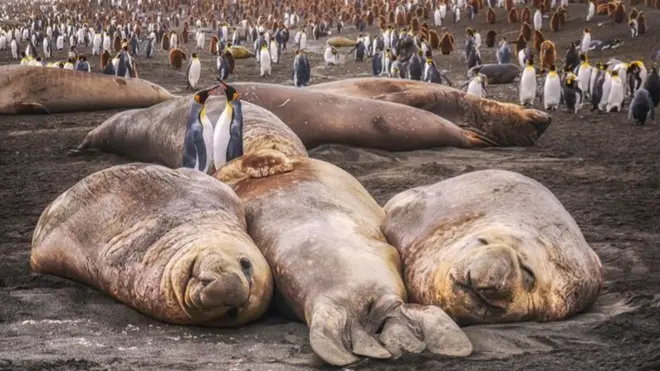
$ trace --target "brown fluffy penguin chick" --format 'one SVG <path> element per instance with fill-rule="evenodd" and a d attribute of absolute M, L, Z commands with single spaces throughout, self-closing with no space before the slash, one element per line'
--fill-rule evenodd
<path fill-rule="evenodd" d="M 517 23 L 518 19 L 518 10 L 514 7 L 515 8 L 511 8 L 508 12 L 507 19 L 509 24 Z"/>
<path fill-rule="evenodd" d="M 373 25 L 375 17 L 373 12 L 369 11 L 366 18 L 367 24 L 369 27 Z"/>
<path fill-rule="evenodd" d="M 624 5 L 622 3 L 618 3 L 615 9 L 611 18 L 612 18 L 615 23 L 619 24 L 623 23 L 626 19 L 626 13 Z"/>
<path fill-rule="evenodd" d="M 108 63 L 110 62 L 111 58 L 111 56 L 108 50 L 104 50 L 104 51 L 100 56 L 100 61 L 101 69 L 103 70 Z"/>
<path fill-rule="evenodd" d="M 441 42 L 439 34 L 434 30 L 429 30 L 428 33 L 429 46 L 430 46 L 432 50 L 437 50 L 435 49 L 441 48 Z M 453 45 L 453 40 L 452 43 Z"/>
<path fill-rule="evenodd" d="M 636 6 L 637 4 L 637 0 L 629 0 L 629 5 L 632 6 Z"/>
<path fill-rule="evenodd" d="M 522 34 L 526 40 L 531 40 L 532 34 L 532 29 L 531 27 L 527 22 L 523 23 L 520 29 L 520 34 Z"/>
<path fill-rule="evenodd" d="M 489 48 L 491 48 L 495 46 L 495 41 L 497 34 L 497 32 L 493 30 L 489 30 L 486 36 L 486 46 Z"/>
<path fill-rule="evenodd" d="M 559 23 L 561 26 L 565 25 L 567 16 L 567 8 L 563 6 L 559 8 L 558 7 L 557 14 L 558 12 Z"/>
<path fill-rule="evenodd" d="M 549 40 L 546 40 L 541 43 L 540 53 L 540 57 L 542 69 L 545 69 L 555 65 L 556 55 L 556 51 L 555 46 L 553 42 Z"/>
<path fill-rule="evenodd" d="M 559 14 L 558 12 L 554 12 L 550 20 L 550 28 L 552 32 L 558 32 L 559 30 Z"/>
<path fill-rule="evenodd" d="M 418 18 L 416 17 L 414 17 L 411 22 L 410 25 L 411 31 L 415 33 L 419 31 L 420 27 L 420 23 Z"/>
<path fill-rule="evenodd" d="M 492 24 L 494 24 L 496 20 L 496 15 L 494 9 L 491 7 L 489 7 L 486 15 L 487 21 L 487 23 Z"/>
<path fill-rule="evenodd" d="M 517 56 L 519 52 L 527 47 L 527 40 L 521 32 L 518 37 L 515 43 L 515 55 Z"/>
<path fill-rule="evenodd" d="M 379 28 L 383 30 L 387 28 L 387 21 L 385 17 L 383 16 L 379 16 Z"/>
<path fill-rule="evenodd" d="M 181 69 L 183 62 L 186 58 L 184 53 L 183 53 L 181 49 L 176 48 L 171 50 L 170 49 L 169 57 L 169 61 L 173 68 L 177 69 Z"/>
<path fill-rule="evenodd" d="M 217 35 L 213 35 L 211 38 L 209 46 L 209 50 L 212 55 L 216 55 L 217 53 L 218 39 Z"/>
<path fill-rule="evenodd" d="M 607 3 L 597 4 L 596 13 L 598 15 L 603 15 L 608 14 L 608 7 L 609 5 Z"/>
<path fill-rule="evenodd" d="M 535 30 L 533 36 L 533 43 L 534 47 L 537 52 L 540 52 L 541 46 L 541 44 L 545 41 L 545 37 L 541 31 Z"/>
<path fill-rule="evenodd" d="M 117 54 L 121 49 L 122 45 L 121 38 L 118 34 L 114 37 L 113 48 Z"/>
<path fill-rule="evenodd" d="M 184 23 L 184 25 L 183 29 L 181 33 L 182 41 L 185 44 L 187 44 L 189 40 L 188 28 L 188 24 L 186 23 Z"/>
<path fill-rule="evenodd" d="M 507 12 L 508 12 L 515 7 L 514 6 L 513 0 L 505 0 L 504 7 Z"/>
<path fill-rule="evenodd" d="M 453 50 L 453 36 L 447 32 L 445 33 L 444 33 L 440 41 L 440 48 L 442 55 L 450 55 Z"/>
<path fill-rule="evenodd" d="M 390 11 L 387 16 L 388 23 L 390 24 L 394 24 L 396 20 L 394 11 Z"/>
<path fill-rule="evenodd" d="M 520 18 L 523 23 L 531 23 L 531 12 L 529 8 L 530 7 L 525 7 L 522 9 L 522 13 Z"/>
<path fill-rule="evenodd" d="M 639 12 L 638 17 L 637 15 L 638 29 L 638 33 L 641 34 L 645 34 L 647 29 L 647 27 L 646 20 L 644 12 Z"/>

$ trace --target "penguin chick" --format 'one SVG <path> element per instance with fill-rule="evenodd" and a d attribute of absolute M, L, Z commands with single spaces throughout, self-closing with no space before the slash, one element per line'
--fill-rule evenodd
<path fill-rule="evenodd" d="M 294 86 L 299 87 L 307 86 L 309 83 L 311 74 L 309 62 L 306 56 L 303 51 L 297 50 L 293 65 L 293 78 Z"/>
<path fill-rule="evenodd" d="M 655 120 L 655 108 L 649 92 L 646 89 L 642 88 L 637 90 L 631 102 L 628 113 L 628 119 L 639 125 L 644 125 L 647 119 Z"/>

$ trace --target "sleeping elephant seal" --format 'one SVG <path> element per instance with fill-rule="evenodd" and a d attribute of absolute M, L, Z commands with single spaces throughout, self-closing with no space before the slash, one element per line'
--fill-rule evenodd
<path fill-rule="evenodd" d="M 438 84 L 431 84 L 421 81 L 387 78 L 355 78 L 313 85 L 300 90 L 309 90 L 363 98 L 368 98 L 406 105 L 426 110 L 453 122 L 465 130 L 487 142 L 492 146 L 529 146 L 534 144 L 551 123 L 551 117 L 547 113 L 534 109 L 526 109 L 517 105 L 499 102 L 470 95 L 460 90 Z M 429 132 L 423 132 L 427 137 Z"/>
<path fill-rule="evenodd" d="M 272 112 L 290 127 L 308 149 L 324 144 L 332 143 L 379 149 L 390 151 L 402 151 L 441 147 L 476 148 L 485 147 L 490 144 L 473 132 L 461 129 L 452 122 L 431 113 L 411 107 L 365 98 L 347 96 L 339 91 L 334 94 L 274 84 L 246 82 L 232 84 L 241 94 L 243 100 L 260 106 Z"/>
<path fill-rule="evenodd" d="M 62 113 L 114 109 L 147 107 L 170 99 L 174 96 L 163 88 L 146 80 L 121 78 L 116 76 L 75 71 L 57 68 L 48 68 L 12 65 L 0 67 L 0 114 L 25 114 Z"/>
<path fill-rule="evenodd" d="M 399 256 L 394 248 L 387 243 L 379 227 L 385 216 L 383 211 L 359 182 L 346 172 L 331 164 L 306 157 L 290 158 L 279 152 L 266 149 L 244 155 L 222 167 L 214 177 L 232 186 L 245 206 L 249 233 L 273 270 L 278 300 L 309 326 L 311 347 L 323 360 L 334 365 L 346 365 L 358 360 L 358 355 L 379 358 L 398 357 L 402 351 L 420 352 L 426 349 L 434 353 L 457 356 L 468 356 L 472 350 L 471 342 L 458 326 L 439 307 L 405 304 L 407 296 L 401 276 Z"/>
<path fill-rule="evenodd" d="M 478 72 L 487 76 L 489 84 L 507 84 L 512 82 L 520 75 L 521 71 L 517 65 L 509 63 L 510 64 L 484 64 L 475 66 L 468 71 L 468 77 L 476 76 Z"/>
<path fill-rule="evenodd" d="M 125 156 L 141 162 L 156 162 L 172 168 L 177 168 L 183 166 L 184 150 L 190 114 L 197 103 L 191 96 L 172 99 L 149 108 L 126 111 L 114 115 L 89 133 L 75 152 L 97 149 L 106 152 Z M 282 151 L 291 156 L 306 156 L 305 147 L 291 129 L 272 113 L 258 106 L 243 101 L 242 105 L 243 121 L 243 151 L 246 153 L 254 150 L 255 146 L 265 146 L 264 141 L 272 141 L 272 145 L 268 147 Z M 226 97 L 211 94 L 204 103 L 205 112 L 214 130 L 222 113 L 226 107 Z M 214 171 L 210 167 L 209 174 Z"/>
<path fill-rule="evenodd" d="M 31 267 L 36 272 L 66 277 L 87 284 L 105 292 L 122 302 L 153 318 L 175 324 L 231 327 L 257 319 L 266 311 L 272 295 L 272 278 L 269 266 L 246 232 L 245 214 L 239 199 L 229 187 L 207 175 L 188 169 L 172 170 L 159 165 L 129 164 L 112 167 L 88 176 L 58 197 L 43 212 L 37 224 L 32 240 Z"/>
<path fill-rule="evenodd" d="M 537 182 L 520 174 L 499 170 L 486 170 L 469 173 L 428 186 L 411 189 L 395 196 L 384 206 L 387 216 L 383 229 L 388 241 L 397 248 L 403 261 L 404 278 L 412 302 L 438 305 L 461 324 L 510 322 L 530 320 L 547 321 L 564 319 L 590 307 L 596 300 L 603 282 L 603 269 L 599 258 L 586 242 L 576 222 L 549 190 Z"/>

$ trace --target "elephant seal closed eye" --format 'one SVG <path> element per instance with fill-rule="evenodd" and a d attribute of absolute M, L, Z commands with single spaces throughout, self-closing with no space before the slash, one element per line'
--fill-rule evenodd
<path fill-rule="evenodd" d="M 175 324 L 229 327 L 243 324 L 259 318 L 268 307 L 273 291 L 271 272 L 267 263 L 246 232 L 245 215 L 239 199 L 229 187 L 207 175 L 188 169 L 172 170 L 159 165 L 130 164 L 112 167 L 88 176 L 54 200 L 41 215 L 33 236 L 30 264 L 34 271 L 69 278 L 92 286 L 151 317 Z"/>
<path fill-rule="evenodd" d="M 596 301 L 603 281 L 603 269 L 599 258 L 587 243 L 575 221 L 549 190 L 539 183 L 520 174 L 499 170 L 487 170 L 473 172 L 439 182 L 433 185 L 416 188 L 397 194 L 385 206 L 387 217 L 382 228 L 388 240 L 401 254 L 404 270 L 404 278 L 412 303 L 438 305 L 461 324 L 492 323 L 532 320 L 540 321 L 561 320 L 588 308 Z"/>

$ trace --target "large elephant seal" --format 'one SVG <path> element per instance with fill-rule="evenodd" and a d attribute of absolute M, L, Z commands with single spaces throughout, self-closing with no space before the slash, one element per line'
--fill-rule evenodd
<path fill-rule="evenodd" d="M 472 350 L 471 342 L 458 326 L 439 307 L 405 304 L 407 296 L 401 276 L 399 255 L 387 242 L 379 229 L 385 213 L 356 179 L 334 165 L 306 157 L 290 158 L 276 151 L 266 149 L 244 155 L 221 168 L 215 177 L 232 186 L 245 206 L 249 233 L 272 268 L 278 294 L 287 307 L 309 326 L 311 348 L 325 361 L 334 365 L 346 365 L 358 360 L 358 355 L 379 358 L 397 357 L 403 351 L 420 352 L 426 349 L 434 353 L 457 356 L 468 356 Z"/>
<path fill-rule="evenodd" d="M 268 265 L 246 232 L 245 214 L 240 201 L 229 187 L 207 175 L 188 169 L 173 170 L 158 165 L 130 164 L 112 167 L 88 176 L 58 197 L 45 209 L 38 222 L 33 237 L 30 264 L 35 272 L 66 277 L 92 286 L 151 317 L 170 323 L 229 327 L 243 324 L 259 318 L 267 308 L 272 295 L 272 276 Z"/>
<path fill-rule="evenodd" d="M 521 71 L 517 65 L 509 63 L 510 64 L 484 64 L 475 66 L 468 71 L 468 77 L 474 76 L 478 73 L 486 75 L 489 84 L 507 84 L 512 82 L 520 75 Z"/>
<path fill-rule="evenodd" d="M 395 196 L 385 206 L 387 217 L 383 226 L 383 230 L 389 242 L 397 248 L 403 261 L 404 279 L 413 303 L 438 305 L 461 324 L 506 322 L 530 320 L 545 321 L 564 319 L 590 307 L 596 300 L 603 282 L 603 269 L 599 258 L 586 242 L 576 222 L 549 190 L 537 182 L 520 174 L 499 170 L 487 170 L 469 173 L 428 186 L 411 189 Z"/>
<path fill-rule="evenodd" d="M 526 109 L 517 105 L 499 102 L 470 95 L 460 90 L 438 84 L 431 84 L 419 81 L 388 78 L 355 78 L 319 84 L 304 88 L 304 90 L 341 94 L 348 100 L 350 96 L 364 98 L 368 98 L 407 105 L 429 111 L 455 123 L 462 128 L 478 136 L 493 146 L 524 146 L 533 145 L 551 123 L 551 117 L 547 113 L 534 109 Z M 428 131 L 421 134 L 429 135 Z"/>
<path fill-rule="evenodd" d="M 240 92 L 243 100 L 260 106 L 272 112 L 289 126 L 302 141 L 306 148 L 310 149 L 322 144 L 332 143 L 394 151 L 401 151 L 440 147 L 476 148 L 490 146 L 478 134 L 460 128 L 450 121 L 425 111 L 402 105 L 365 98 L 354 97 L 338 91 L 334 94 L 274 84 L 246 82 L 232 84 Z"/>
<path fill-rule="evenodd" d="M 55 68 L 48 68 L 12 65 L 0 67 L 0 114 L 27 114 L 60 113 L 114 109 L 147 107 L 167 100 L 173 97 L 168 91 L 157 85 L 144 80 L 136 79 L 129 79 L 113 76 Z"/>
<path fill-rule="evenodd" d="M 149 108 L 132 110 L 119 113 L 111 117 L 89 133 L 79 147 L 78 151 L 93 149 L 126 156 L 138 161 L 159 163 L 172 168 L 181 167 L 183 163 L 184 147 L 188 119 L 195 102 L 191 97 L 181 97 L 172 99 Z M 306 156 L 305 147 L 291 129 L 272 113 L 258 106 L 243 101 L 242 105 L 243 119 L 243 148 L 245 154 L 259 148 L 269 148 L 281 151 L 290 156 Z M 205 102 L 206 113 L 214 128 L 226 105 L 226 98 L 222 96 L 212 95 Z"/>

